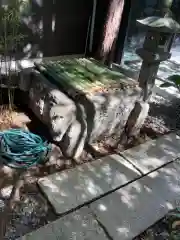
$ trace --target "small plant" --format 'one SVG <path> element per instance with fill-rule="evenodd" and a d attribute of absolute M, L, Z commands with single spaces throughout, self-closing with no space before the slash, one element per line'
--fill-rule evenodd
<path fill-rule="evenodd" d="M 175 87 L 180 91 L 180 75 L 176 74 L 178 75 L 173 75 L 169 77 L 168 78 L 169 82 L 164 83 L 159 86 L 163 88 L 174 86 Z"/>
<path fill-rule="evenodd" d="M 169 223 L 170 227 L 169 225 L 170 229 L 170 239 L 173 240 L 179 240 L 180 238 L 180 208 L 176 208 L 176 209 L 168 214 Z"/>
<path fill-rule="evenodd" d="M 16 65 L 15 63 L 17 51 L 23 40 L 25 36 L 21 33 L 21 15 L 23 7 L 26 3 L 26 1 L 22 0 L 9 0 L 7 5 L 3 5 L 0 9 L 0 43 L 1 65 L 1 77 L 0 81 L 1 87 L 3 83 L 3 79 L 2 76 L 5 75 L 5 85 L 8 89 L 9 108 L 12 109 L 14 101 L 14 93 L 13 78 L 16 73 Z M 14 68 L 12 72 L 12 67 Z"/>

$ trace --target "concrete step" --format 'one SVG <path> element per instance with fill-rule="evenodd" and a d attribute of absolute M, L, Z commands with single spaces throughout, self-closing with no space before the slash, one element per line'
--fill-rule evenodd
<path fill-rule="evenodd" d="M 108 239 L 102 228 L 101 228 L 96 220 L 92 215 L 90 211 L 87 207 L 83 207 L 85 208 L 82 208 L 78 211 L 76 211 L 41 228 L 36 231 L 19 238 L 19 240 L 58 240 L 56 239 L 64 240 L 68 240 L 72 239 L 82 240 L 86 239 L 91 240 L 108 240 Z"/>
<path fill-rule="evenodd" d="M 85 204 L 109 192 L 134 180 L 140 176 L 139 172 L 130 164 L 128 162 L 118 155 L 111 155 L 93 162 L 85 164 L 71 170 L 53 174 L 43 178 L 38 181 L 39 186 L 45 194 L 57 214 L 62 214 Z"/>
<path fill-rule="evenodd" d="M 179 157 L 180 155 L 180 136 L 174 133 L 173 133 L 162 136 L 156 140 L 154 140 L 148 141 L 143 144 L 137 146 L 127 150 L 123 152 L 122 153 L 121 155 L 135 166 L 138 170 L 142 172 L 142 174 L 146 174 L 168 163 L 173 161 Z"/>
<path fill-rule="evenodd" d="M 169 211 L 176 207 L 180 196 L 180 164 L 175 162 L 167 165 L 167 166 L 160 169 L 120 189 L 90 204 L 90 208 L 104 227 L 109 234 L 110 238 L 114 240 L 131 240 L 159 220 L 165 216 Z"/>

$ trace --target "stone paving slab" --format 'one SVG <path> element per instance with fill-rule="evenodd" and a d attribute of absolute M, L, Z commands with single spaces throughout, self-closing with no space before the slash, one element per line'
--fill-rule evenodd
<path fill-rule="evenodd" d="M 156 140 L 147 141 L 146 143 L 137 146 L 132 148 L 125 151 L 120 154 L 123 156 L 131 162 L 135 166 L 144 174 L 146 174 L 153 170 L 154 170 L 160 167 L 165 164 L 174 160 L 178 157 L 180 156 L 180 136 L 176 135 L 175 133 L 171 133 L 159 138 Z"/>
<path fill-rule="evenodd" d="M 102 228 L 100 227 L 98 223 L 92 215 L 87 207 L 84 207 L 79 210 L 74 212 L 47 225 L 41 228 L 36 231 L 26 235 L 20 238 L 19 240 L 59 240 L 57 239 L 66 240 L 85 240 L 83 239 L 93 240 L 97 239 L 98 240 L 108 240 L 108 239 Z"/>
<path fill-rule="evenodd" d="M 43 178 L 38 181 L 39 186 L 45 194 L 55 210 L 57 214 L 61 214 L 67 212 L 92 200 L 129 182 L 139 177 L 141 175 L 132 167 L 133 166 L 121 157 L 117 155 L 111 155 L 90 163 L 84 164 L 76 168 L 66 171 L 60 173 L 56 173 Z"/>
<path fill-rule="evenodd" d="M 178 199 L 180 199 L 180 165 L 177 163 L 170 163 L 165 167 L 146 176 L 116 191 L 111 194 L 106 196 L 91 204 L 90 203 L 90 208 L 107 231 L 112 239 L 116 240 L 131 240 L 152 225 L 157 221 L 163 217 L 171 210 L 175 207 Z"/>
<path fill-rule="evenodd" d="M 168 202 L 170 207 L 171 203 L 174 207 L 179 207 L 180 195 L 180 160 L 177 160 L 173 162 L 158 170 L 149 174 L 149 178 L 145 178 L 146 185 L 151 187 L 151 188 L 156 195 L 159 196 Z"/>

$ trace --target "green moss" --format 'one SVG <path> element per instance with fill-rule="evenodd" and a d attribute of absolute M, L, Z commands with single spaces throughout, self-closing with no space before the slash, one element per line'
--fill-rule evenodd
<path fill-rule="evenodd" d="M 90 59 L 80 58 L 74 58 L 70 59 L 64 59 L 56 61 L 46 61 L 41 64 L 47 71 L 48 74 L 53 78 L 54 78 L 55 82 L 66 87 L 72 87 L 78 89 L 82 91 L 89 91 L 94 88 L 98 87 L 103 88 L 109 88 L 109 86 L 113 86 L 120 87 L 123 85 L 123 89 L 127 84 L 126 77 L 119 72 L 113 71 L 102 65 L 94 60 Z"/>

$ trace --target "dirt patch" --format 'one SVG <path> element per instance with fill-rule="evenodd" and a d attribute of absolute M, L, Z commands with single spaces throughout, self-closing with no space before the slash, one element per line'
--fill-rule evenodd
<path fill-rule="evenodd" d="M 7 225 L 6 238 L 9 239 L 16 239 L 16 238 L 26 234 L 27 233 L 47 224 L 52 221 L 53 221 L 57 218 L 53 212 L 50 206 L 39 190 L 37 186 L 33 183 L 28 182 L 24 181 L 21 188 L 19 189 L 19 193 L 20 199 L 15 202 L 13 210 L 10 214 L 11 214 L 9 221 Z"/>

